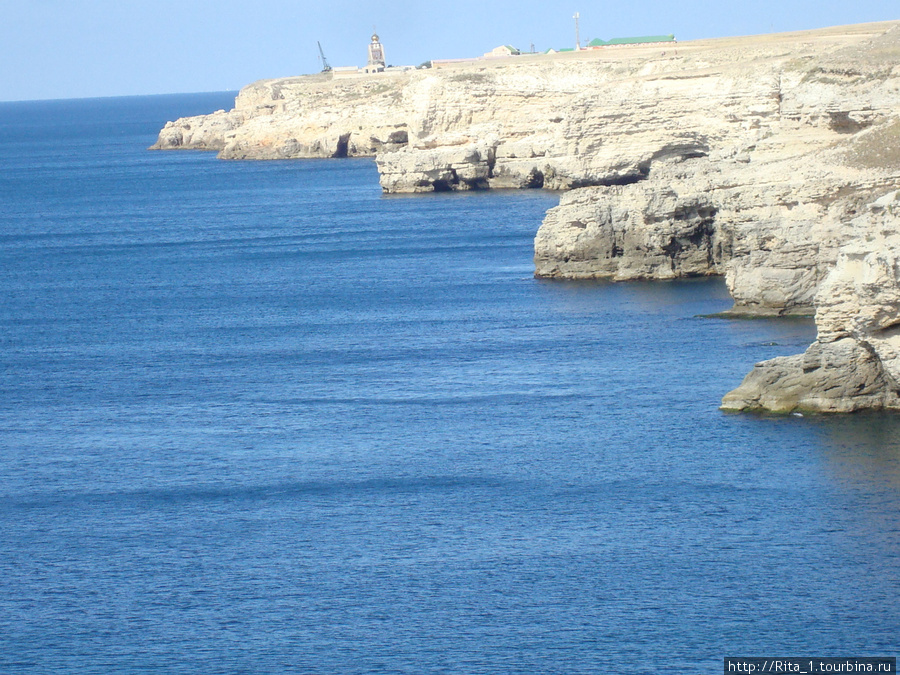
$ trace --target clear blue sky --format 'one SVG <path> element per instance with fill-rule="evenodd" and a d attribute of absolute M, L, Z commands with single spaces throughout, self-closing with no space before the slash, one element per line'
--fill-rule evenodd
<path fill-rule="evenodd" d="M 320 69 L 316 41 L 320 40 L 332 66 L 365 64 L 366 46 L 374 24 L 385 45 L 388 63 L 413 66 L 430 59 L 476 56 L 500 44 L 512 44 L 522 49 L 572 46 L 574 39 L 573 14 L 580 11 L 582 39 L 673 33 L 681 40 L 795 30 L 900 18 L 899 0 L 765 0 L 737 3 L 714 0 L 656 0 L 630 3 L 530 0 L 454 0 L 450 2 L 394 0 L 361 2 L 357 0 L 214 0 L 0 0 L 0 101 L 232 90 L 258 79 L 316 72 Z"/>

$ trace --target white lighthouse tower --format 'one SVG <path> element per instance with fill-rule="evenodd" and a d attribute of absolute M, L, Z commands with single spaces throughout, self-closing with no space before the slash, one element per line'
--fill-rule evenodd
<path fill-rule="evenodd" d="M 368 46 L 368 62 L 365 71 L 367 73 L 371 73 L 384 72 L 386 64 L 383 45 L 380 43 L 378 33 L 373 33 L 371 40 Z"/>

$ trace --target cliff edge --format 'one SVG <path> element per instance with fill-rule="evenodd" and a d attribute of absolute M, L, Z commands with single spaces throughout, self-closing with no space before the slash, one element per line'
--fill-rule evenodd
<path fill-rule="evenodd" d="M 754 410 L 785 413 L 797 411 L 830 412 L 852 412 L 864 409 L 883 409 L 900 410 L 900 227 L 900 191 L 893 191 L 874 201 L 865 212 L 847 225 L 855 233 L 852 242 L 840 248 L 835 265 L 819 288 L 816 299 L 817 340 L 801 355 L 776 358 L 756 364 L 740 386 L 723 398 L 722 409 L 735 411 Z"/>
<path fill-rule="evenodd" d="M 740 388 L 723 400 L 726 409 L 790 409 L 841 410 L 896 407 L 896 360 L 885 334 L 894 324 L 887 318 L 863 325 L 850 319 L 868 309 L 871 298 L 853 276 L 888 268 L 900 223 L 897 209 L 883 201 L 900 189 L 900 21 L 792 33 L 669 44 L 609 47 L 598 50 L 461 63 L 433 69 L 334 80 L 321 75 L 258 82 L 241 90 L 233 110 L 167 123 L 153 148 L 216 150 L 223 159 L 375 156 L 384 192 L 415 192 L 501 188 L 540 188 L 564 191 L 559 206 L 549 211 L 535 238 L 535 275 L 551 278 L 666 279 L 724 274 L 737 315 L 816 314 L 820 336 L 805 356 L 758 365 Z M 879 316 L 900 318 L 900 307 L 884 301 Z"/>

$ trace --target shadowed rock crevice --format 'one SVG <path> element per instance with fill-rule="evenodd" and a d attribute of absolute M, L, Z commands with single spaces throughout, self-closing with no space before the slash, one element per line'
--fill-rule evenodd
<path fill-rule="evenodd" d="M 388 138 L 388 143 L 396 145 L 406 145 L 409 140 L 408 135 L 408 131 L 404 129 L 392 131 Z"/>
<path fill-rule="evenodd" d="M 450 175 L 447 179 L 439 179 L 435 180 L 430 184 L 431 188 L 434 192 L 449 192 L 455 189 L 459 182 L 458 178 L 455 173 L 451 170 Z"/>
<path fill-rule="evenodd" d="M 524 182 L 523 187 L 527 189 L 539 189 L 544 187 L 544 173 L 536 168 L 533 168 L 526 177 Z"/>
<path fill-rule="evenodd" d="M 351 133 L 346 133 L 339 136 L 335 150 L 331 157 L 336 158 L 344 158 L 348 157 L 348 151 L 350 143 Z"/>

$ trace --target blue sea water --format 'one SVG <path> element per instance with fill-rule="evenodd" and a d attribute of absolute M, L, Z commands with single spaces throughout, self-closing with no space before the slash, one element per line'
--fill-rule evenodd
<path fill-rule="evenodd" d="M 888 415 L 774 418 L 722 414 L 717 402 L 760 359 L 802 351 L 815 335 L 810 321 L 730 321 L 700 317 L 731 306 L 722 281 L 620 284 L 547 282 L 532 278 L 532 239 L 554 194 L 535 192 L 382 196 L 371 160 L 224 162 L 207 153 L 147 152 L 165 120 L 230 107 L 231 94 L 0 104 L 0 673 L 716 673 L 727 655 L 897 655 L 900 645 L 900 418 Z"/>

